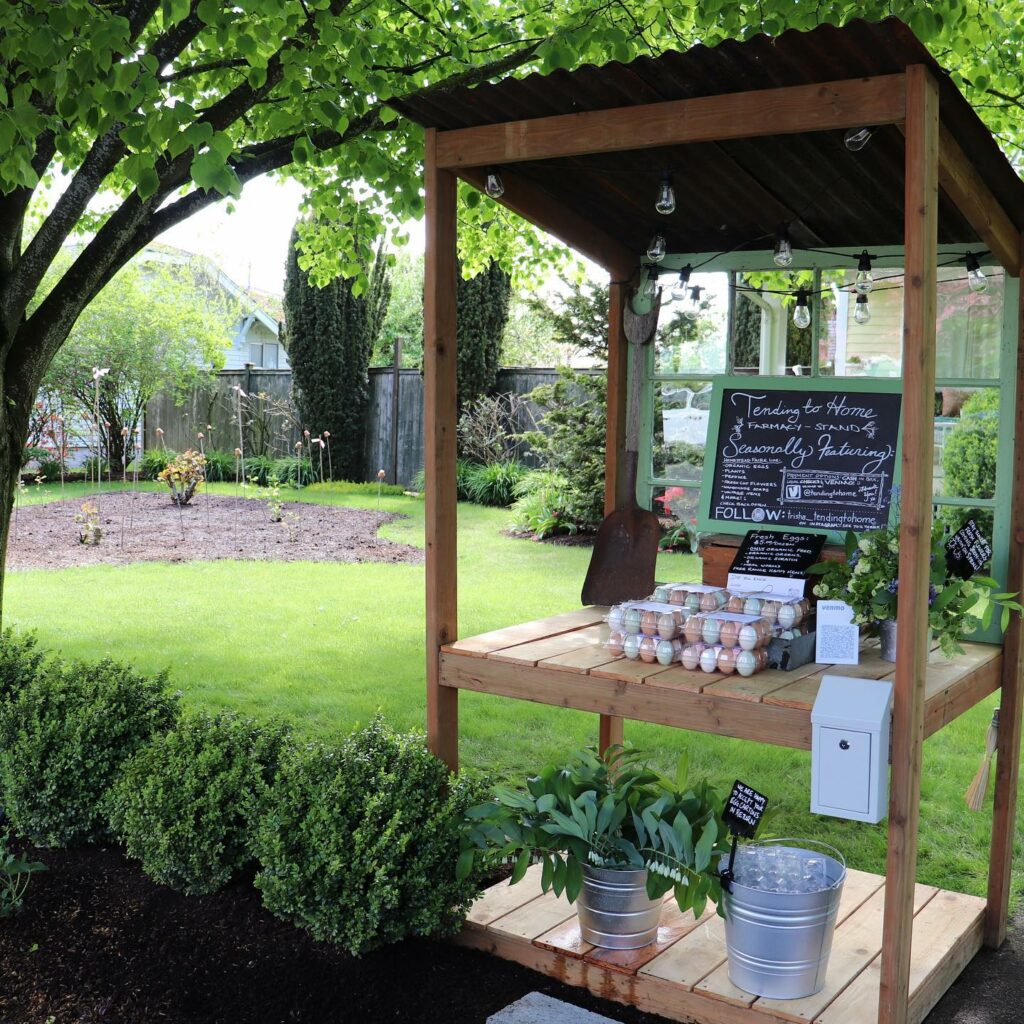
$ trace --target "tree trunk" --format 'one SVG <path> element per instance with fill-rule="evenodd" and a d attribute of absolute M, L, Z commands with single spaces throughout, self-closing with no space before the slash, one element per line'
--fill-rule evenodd
<path fill-rule="evenodd" d="M 15 498 L 17 493 L 20 476 L 22 456 L 33 400 L 18 402 L 8 395 L 0 394 L 0 465 L 0 625 L 2 625 L 3 604 L 5 593 L 6 558 Z"/>

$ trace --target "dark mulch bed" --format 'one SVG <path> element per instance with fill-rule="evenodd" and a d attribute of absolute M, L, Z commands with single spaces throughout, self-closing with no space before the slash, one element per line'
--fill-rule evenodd
<path fill-rule="evenodd" d="M 597 1000 L 512 964 L 440 941 L 410 941 L 355 960 L 264 912 L 256 892 L 243 883 L 210 897 L 185 897 L 151 882 L 115 849 L 38 851 L 50 870 L 34 877 L 23 912 L 0 923 L 0 1023 L 11 1024 L 274 1024 L 357 1022 L 415 1022 L 419 1024 L 481 1024 L 492 1014 L 529 991 L 540 990 L 632 1024 L 657 1024 L 661 1019 Z"/>
<path fill-rule="evenodd" d="M 127 564 L 143 561 L 244 560 L 366 562 L 422 562 L 422 550 L 377 538 L 379 526 L 401 517 L 372 510 L 286 501 L 282 506 L 284 522 L 272 522 L 266 502 L 260 500 L 200 494 L 180 510 L 166 493 L 105 492 L 87 499 L 98 506 L 103 537 L 98 545 L 80 544 L 75 519 L 83 499 L 21 507 L 12 521 L 7 563 L 12 569 L 63 568 L 76 565 Z"/>

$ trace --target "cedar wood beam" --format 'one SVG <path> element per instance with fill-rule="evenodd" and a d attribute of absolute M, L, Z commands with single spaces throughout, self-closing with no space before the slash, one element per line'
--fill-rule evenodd
<path fill-rule="evenodd" d="M 1010 276 L 1019 277 L 1021 268 L 1020 233 L 949 130 L 943 126 L 940 130 L 939 155 L 939 181 L 943 190 L 968 221 L 988 248 Z"/>
<path fill-rule="evenodd" d="M 907 1024 L 914 911 L 928 641 L 928 596 L 931 523 L 936 326 L 939 100 L 937 83 L 925 65 L 911 65 L 906 70 L 905 225 L 905 272 L 903 346 L 903 484 L 900 527 L 899 576 L 901 581 L 894 688 L 887 861 L 878 1024 Z"/>
<path fill-rule="evenodd" d="M 496 202 L 546 231 L 605 269 L 617 280 L 630 278 L 638 261 L 637 255 L 601 229 L 576 213 L 529 180 L 503 168 L 500 175 L 506 192 Z M 460 167 L 455 173 L 480 191 L 484 190 L 486 172 Z"/>
<path fill-rule="evenodd" d="M 728 94 L 529 119 L 439 132 L 437 139 L 437 167 L 452 169 L 650 148 L 681 144 L 778 135 L 903 122 L 905 115 L 905 76 L 897 74 L 834 82 Z"/>

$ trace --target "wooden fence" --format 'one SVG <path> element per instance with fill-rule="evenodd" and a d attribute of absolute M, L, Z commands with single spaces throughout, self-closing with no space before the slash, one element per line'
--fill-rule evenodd
<path fill-rule="evenodd" d="M 232 452 L 239 442 L 237 386 L 244 392 L 243 411 L 245 450 L 253 454 L 294 454 L 294 444 L 301 439 L 301 430 L 294 420 L 290 399 L 292 380 L 291 370 L 244 369 L 219 372 L 209 387 L 195 390 L 179 405 L 169 396 L 158 396 L 146 407 L 144 447 L 160 447 L 158 428 L 163 431 L 162 443 L 174 451 L 198 446 L 198 432 L 204 432 L 206 446 Z M 364 464 L 367 479 L 374 479 L 382 467 L 389 482 L 410 483 L 423 465 L 423 381 L 419 369 L 402 369 L 396 374 L 393 367 L 371 368 Z M 495 392 L 525 395 L 539 385 L 557 379 L 556 369 L 515 367 L 500 370 Z M 525 409 L 515 427 L 519 430 L 531 429 L 538 409 Z M 398 405 L 393 402 L 396 379 L 398 383 Z M 533 464 L 533 456 L 526 450 L 523 460 Z"/>

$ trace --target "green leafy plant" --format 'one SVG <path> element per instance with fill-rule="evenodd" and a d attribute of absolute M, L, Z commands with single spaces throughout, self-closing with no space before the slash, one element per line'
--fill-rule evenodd
<path fill-rule="evenodd" d="M 862 534 L 846 533 L 846 560 L 823 562 L 811 567 L 809 573 L 821 576 L 813 591 L 819 598 L 845 601 L 854 610 L 854 621 L 874 631 L 879 622 L 897 618 L 899 589 L 899 531 L 896 525 Z M 935 522 L 932 529 L 929 580 L 929 624 L 945 657 L 950 658 L 963 653 L 961 642 L 980 627 L 989 628 L 996 607 L 1001 608 L 1001 629 L 1006 630 L 1011 613 L 1024 611 L 1012 593 L 1000 592 L 999 583 L 989 577 L 976 576 L 966 579 L 951 574 L 948 569 L 945 550 L 946 532 L 941 522 Z"/>
<path fill-rule="evenodd" d="M 214 449 L 206 449 L 205 455 L 206 462 L 204 470 L 207 481 L 227 483 L 233 482 L 235 478 L 236 460 L 232 453 Z M 247 472 L 250 468 L 248 459 L 246 459 Z"/>
<path fill-rule="evenodd" d="M 176 457 L 178 453 L 169 449 L 158 447 L 147 449 L 142 455 L 139 467 L 140 476 L 145 479 L 156 480 L 159 476 Z"/>
<path fill-rule="evenodd" d="M 95 663 L 50 661 L 9 700 L 0 704 L 0 803 L 17 832 L 37 845 L 54 847 L 101 838 L 106 834 L 106 821 L 101 804 L 123 763 L 155 735 L 173 726 L 178 714 L 179 695 L 168 690 L 165 673 L 154 677 L 141 676 L 127 666 L 107 659 Z"/>
<path fill-rule="evenodd" d="M 33 874 L 46 870 L 42 862 L 30 862 L 12 852 L 6 836 L 0 832 L 0 918 L 11 916 L 22 907 L 27 889 Z"/>
<path fill-rule="evenodd" d="M 469 876 L 481 855 L 514 858 L 512 884 L 522 879 L 532 859 L 540 859 L 542 887 L 575 902 L 582 888 L 584 865 L 613 869 L 647 869 L 647 894 L 654 900 L 671 890 L 680 909 L 701 916 L 708 900 L 718 904 L 722 890 L 717 872 L 718 856 L 725 851 L 726 831 L 721 820 L 721 801 L 705 781 L 689 788 L 686 757 L 680 760 L 675 781 L 650 770 L 640 751 L 619 745 L 611 747 L 602 756 L 592 749 L 579 752 L 564 765 L 550 765 L 526 782 L 526 792 L 500 786 L 491 800 L 474 806 L 467 813 L 458 868 L 460 875 Z"/>
<path fill-rule="evenodd" d="M 465 459 L 459 458 L 456 463 L 456 478 L 457 500 L 462 501 L 471 501 L 470 492 L 470 480 L 475 464 Z M 425 471 L 419 470 L 410 484 L 412 490 L 422 494 L 426 489 Z"/>
<path fill-rule="evenodd" d="M 79 511 L 75 515 L 74 519 L 78 527 L 78 539 L 81 544 L 94 546 L 99 544 L 103 534 L 99 516 L 99 507 L 95 502 L 87 500 L 81 504 Z"/>
<path fill-rule="evenodd" d="M 21 634 L 15 632 L 13 628 L 7 627 L 0 635 L 0 703 L 11 700 L 29 683 L 35 678 L 42 668 L 46 654 L 38 648 L 38 639 L 35 633 L 30 632 Z"/>
<path fill-rule="evenodd" d="M 991 498 L 995 496 L 999 423 L 999 388 L 986 388 L 972 394 L 963 404 L 959 420 L 950 432 L 942 451 L 942 462 L 945 492 L 952 496 L 980 498 Z M 944 522 L 952 529 L 958 529 L 967 518 L 974 518 L 980 530 L 991 539 L 993 528 L 993 514 L 989 509 L 967 510 L 960 508 L 945 508 L 942 512 Z"/>
<path fill-rule="evenodd" d="M 180 506 L 189 504 L 198 487 L 205 479 L 206 458 L 203 454 L 192 449 L 188 449 L 174 458 L 158 475 L 157 479 L 166 482 L 170 488 L 173 502 Z"/>
<path fill-rule="evenodd" d="M 469 500 L 477 504 L 488 506 L 509 507 L 515 499 L 518 485 L 529 472 L 528 468 L 518 461 L 511 460 L 504 462 L 496 462 L 480 465 L 473 465 L 466 474 L 465 490 Z"/>
<path fill-rule="evenodd" d="M 516 500 L 512 503 L 513 522 L 516 527 L 538 539 L 560 534 L 574 534 L 578 532 L 578 526 L 568 510 L 571 500 L 568 491 L 568 483 L 561 475 L 550 471 L 538 470 L 529 473 L 522 479 L 516 489 Z"/>
<path fill-rule="evenodd" d="M 546 468 L 564 480 L 562 516 L 581 530 L 596 529 L 604 517 L 605 437 L 606 411 L 606 381 L 604 376 L 562 369 L 556 382 L 539 386 L 530 394 L 530 400 L 545 409 L 539 430 L 526 432 L 523 436 Z"/>
<path fill-rule="evenodd" d="M 212 892 L 222 887 L 252 859 L 249 838 L 254 794 L 271 782 L 288 732 L 284 726 L 260 724 L 229 712 L 214 716 L 202 714 L 185 716 L 173 729 L 152 739 L 124 764 L 105 801 L 111 828 L 130 856 L 140 860 L 145 873 L 158 882 L 191 894 Z"/>
<path fill-rule="evenodd" d="M 445 766 L 426 750 L 421 736 L 392 733 L 380 718 L 336 744 L 318 743 L 286 750 L 273 784 L 266 790 L 253 836 L 253 848 L 260 866 L 254 882 L 268 910 L 310 931 L 316 938 L 337 943 L 356 955 L 411 935 L 450 934 L 457 930 L 477 888 L 474 878 L 455 875 L 459 846 L 459 824 L 469 806 L 482 797 L 481 787 L 464 776 L 450 778 Z"/>

